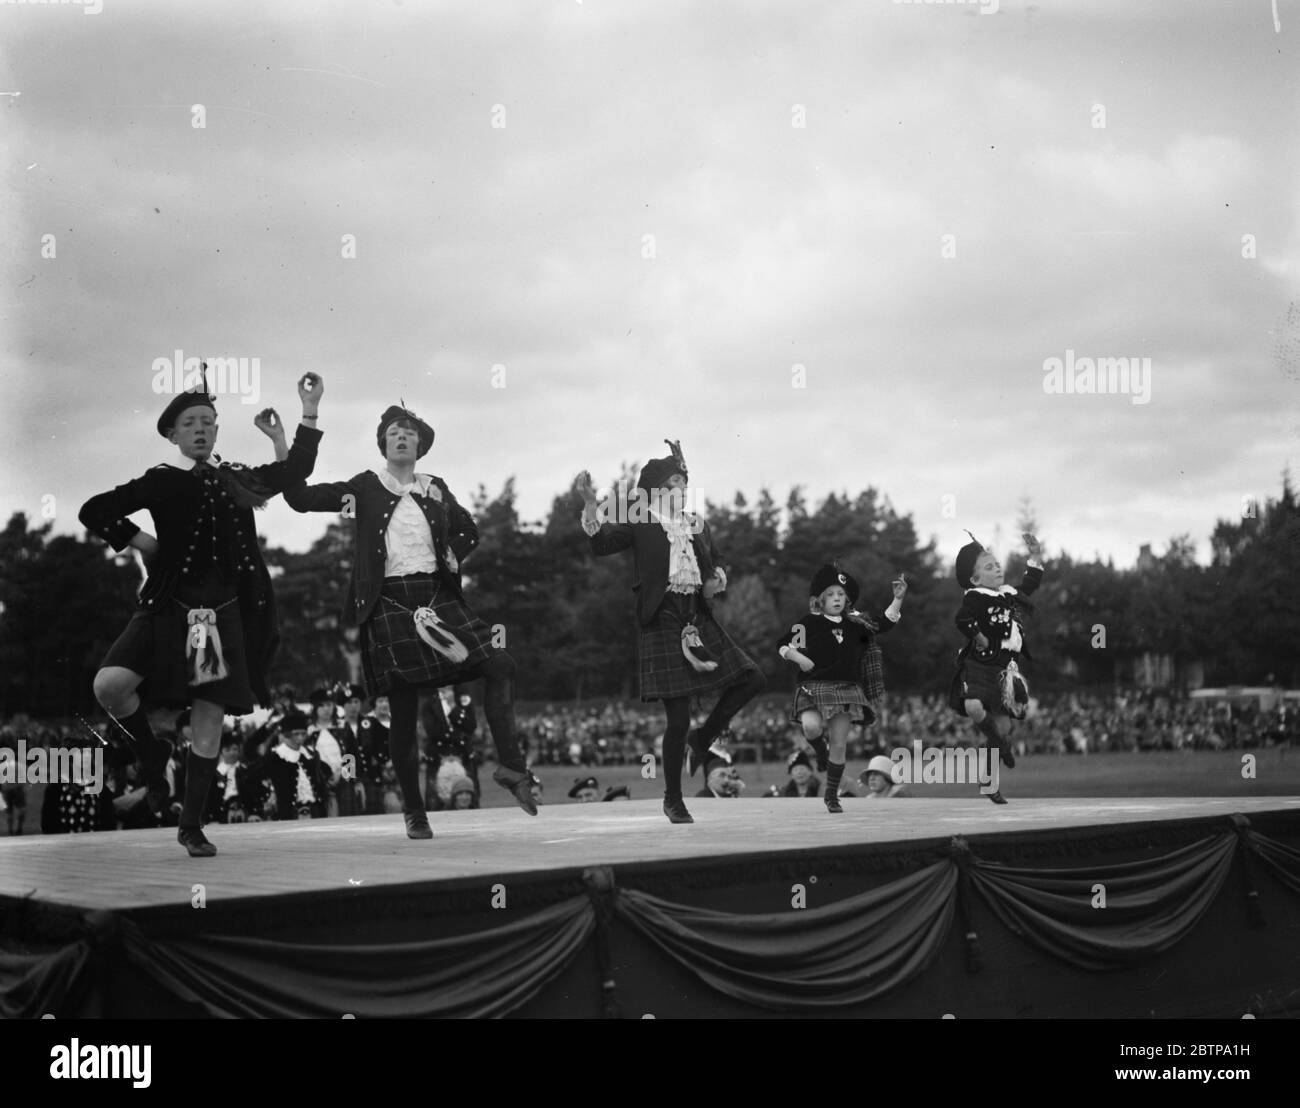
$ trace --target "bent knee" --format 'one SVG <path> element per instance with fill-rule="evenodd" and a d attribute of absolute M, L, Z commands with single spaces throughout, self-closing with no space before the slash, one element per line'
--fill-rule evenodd
<path fill-rule="evenodd" d="M 96 672 L 93 683 L 93 692 L 99 704 L 107 710 L 112 711 L 123 706 L 123 702 L 129 699 L 139 681 L 130 671 L 116 667 L 105 667 Z"/>
<path fill-rule="evenodd" d="M 975 699 L 967 699 L 964 703 L 966 714 L 976 723 L 982 722 L 987 713 L 982 701 Z"/>

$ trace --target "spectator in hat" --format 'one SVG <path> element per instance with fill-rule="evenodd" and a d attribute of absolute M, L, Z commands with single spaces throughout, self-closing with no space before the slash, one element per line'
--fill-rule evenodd
<path fill-rule="evenodd" d="M 314 717 L 308 733 L 307 745 L 312 748 L 322 764 L 328 771 L 325 801 L 326 814 L 330 817 L 340 816 L 340 792 L 351 792 L 350 785 L 343 790 L 343 748 L 334 733 L 336 708 L 334 698 L 328 689 L 318 688 L 310 696 Z"/>
<path fill-rule="evenodd" d="M 243 743 L 237 731 L 228 731 L 223 737 L 219 762 L 214 776 L 207 809 L 208 822 L 227 823 L 261 822 L 265 817 L 265 784 L 243 758 Z"/>
<path fill-rule="evenodd" d="M 610 786 L 602 798 L 603 802 L 617 801 L 621 800 L 626 801 L 631 799 L 630 790 L 625 784 L 618 786 Z"/>
<path fill-rule="evenodd" d="M 600 793 L 597 780 L 593 777 L 577 778 L 568 793 L 569 799 L 584 803 L 600 801 Z"/>
<path fill-rule="evenodd" d="M 869 799 L 906 798 L 912 795 L 905 786 L 893 781 L 893 762 L 887 756 L 879 755 L 872 758 L 858 779 L 866 788 L 865 798 Z"/>
<path fill-rule="evenodd" d="M 478 807 L 478 795 L 473 782 L 468 776 L 462 775 L 451 782 L 448 808 L 454 810 L 474 809 Z"/>
<path fill-rule="evenodd" d="M 787 760 L 789 780 L 779 794 L 783 797 L 818 797 L 821 791 L 821 783 L 813 773 L 810 761 L 806 753 L 801 750 L 791 754 Z"/>
<path fill-rule="evenodd" d="M 734 780 L 730 761 L 717 757 L 712 757 L 706 762 L 705 769 L 706 785 L 694 795 L 698 798 L 734 798 L 737 794 L 734 788 Z"/>
<path fill-rule="evenodd" d="M 366 789 L 366 814 L 377 814 L 389 811 L 384 801 L 389 777 L 395 783 L 396 777 L 385 772 L 390 768 L 389 746 L 390 704 L 387 696 L 379 696 L 374 699 L 372 712 L 361 718 L 358 726 L 359 742 L 365 755 Z M 401 813 L 401 802 L 391 812 Z"/>
<path fill-rule="evenodd" d="M 281 722 L 281 742 L 271 752 L 266 761 L 265 771 L 275 792 L 277 820 L 289 820 L 319 818 L 325 811 L 324 798 L 330 774 L 322 768 L 320 761 L 306 745 L 309 722 L 302 712 L 293 712 Z"/>
<path fill-rule="evenodd" d="M 343 754 L 343 770 L 342 781 L 338 787 L 340 815 L 359 815 L 366 811 L 366 782 L 369 776 L 367 752 L 361 741 L 360 722 L 365 696 L 364 688 L 357 684 L 343 684 L 338 687 L 335 699 L 343 718 L 334 725 L 332 732 L 339 743 Z"/>

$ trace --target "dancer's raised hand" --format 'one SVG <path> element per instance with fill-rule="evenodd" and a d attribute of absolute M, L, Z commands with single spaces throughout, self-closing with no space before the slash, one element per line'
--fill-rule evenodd
<path fill-rule="evenodd" d="M 598 501 L 595 488 L 589 471 L 583 469 L 575 479 L 575 489 L 582 497 L 587 507 L 594 507 Z"/>

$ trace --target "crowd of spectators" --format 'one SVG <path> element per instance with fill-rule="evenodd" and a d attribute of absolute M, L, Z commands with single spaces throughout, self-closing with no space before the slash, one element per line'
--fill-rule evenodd
<path fill-rule="evenodd" d="M 304 706 L 290 690 L 281 690 L 270 715 L 258 722 L 247 716 L 226 730 L 207 815 L 212 822 L 253 822 L 272 819 L 327 818 L 400 811 L 402 802 L 387 752 L 387 701 L 368 703 L 356 685 L 316 691 Z M 1249 749 L 1300 741 L 1300 705 L 1280 699 L 1274 708 L 1131 690 L 1111 693 L 1077 692 L 1039 697 L 1012 734 L 1017 756 Z M 95 732 L 87 721 L 51 723 L 17 718 L 0 727 L 0 748 L 103 747 L 104 787 L 93 792 L 73 781 L 47 785 L 38 822 L 43 832 L 175 825 L 179 814 L 189 736 L 188 712 L 159 727 L 174 738 L 175 752 L 167 772 L 171 794 L 163 813 L 150 810 L 132 753 L 105 722 Z M 594 768 L 643 764 L 646 754 L 660 758 L 663 718 L 658 704 L 609 702 L 597 705 L 548 705 L 517 710 L 519 736 L 531 766 Z M 421 711 L 421 784 L 429 810 L 479 807 L 479 762 L 491 753 L 490 736 L 480 735 L 469 689 L 426 696 Z M 973 728 L 938 696 L 889 696 L 879 717 L 869 729 L 855 728 L 849 743 L 849 758 L 864 760 L 919 741 L 925 746 L 971 745 L 978 740 Z M 788 720 L 786 698 L 771 694 L 750 705 L 737 716 L 717 747 L 738 764 L 751 761 L 784 762 L 800 747 L 799 728 Z M 32 831 L 24 783 L 0 780 L 0 807 L 8 835 Z M 300 756 L 293 757 L 279 723 L 302 710 L 310 721 Z M 295 778 L 277 759 L 287 756 L 304 764 Z"/>

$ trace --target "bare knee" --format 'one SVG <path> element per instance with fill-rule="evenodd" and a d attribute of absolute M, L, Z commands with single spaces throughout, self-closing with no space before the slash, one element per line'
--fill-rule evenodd
<path fill-rule="evenodd" d="M 966 713 L 971 720 L 977 724 L 982 723 L 987 713 L 981 701 L 977 699 L 967 699 L 964 703 Z"/>
<path fill-rule="evenodd" d="M 134 694 L 141 677 L 121 667 L 105 667 L 96 672 L 93 684 L 93 690 L 97 701 L 105 710 L 113 714 L 123 714 L 132 707 L 132 702 L 137 700 Z"/>

